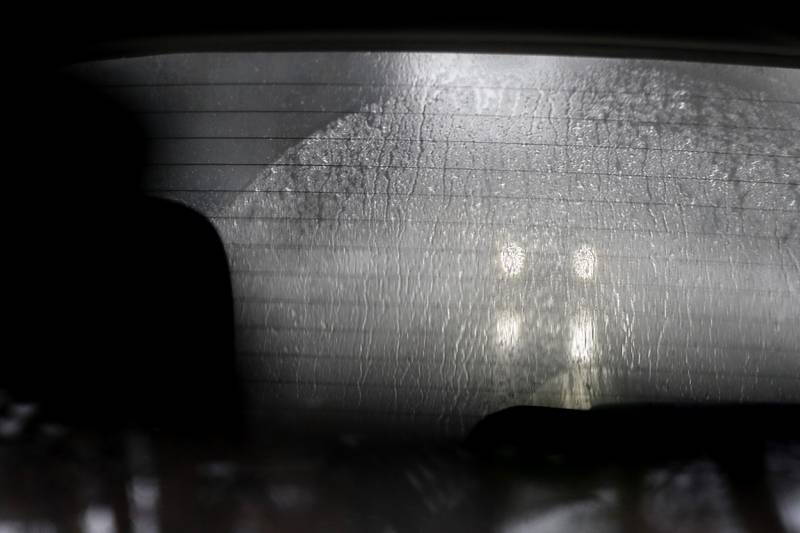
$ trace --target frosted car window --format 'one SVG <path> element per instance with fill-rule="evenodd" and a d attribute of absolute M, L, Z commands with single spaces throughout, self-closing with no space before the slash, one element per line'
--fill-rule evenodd
<path fill-rule="evenodd" d="M 800 132 L 800 73 L 784 69 L 650 61 L 462 54 L 240 53 L 170 55 L 114 60 L 81 65 L 77 69 L 129 102 L 142 115 L 155 139 L 147 185 L 153 194 L 189 204 L 213 221 L 227 248 L 235 291 L 238 355 L 255 417 L 290 422 L 365 426 L 373 423 L 461 432 L 485 414 L 515 404 L 579 407 L 647 401 L 800 401 Z"/>

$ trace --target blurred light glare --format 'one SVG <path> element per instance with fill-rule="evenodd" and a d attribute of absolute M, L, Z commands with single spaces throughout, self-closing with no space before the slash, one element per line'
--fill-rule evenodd
<path fill-rule="evenodd" d="M 596 264 L 596 257 L 593 249 L 589 246 L 584 245 L 576 250 L 573 255 L 573 269 L 576 276 L 581 280 L 589 280 L 593 278 Z"/>
<path fill-rule="evenodd" d="M 525 252 L 523 248 L 514 242 L 510 242 L 504 245 L 500 253 L 500 262 L 503 272 L 509 276 L 515 276 L 521 273 L 525 264 Z"/>
<path fill-rule="evenodd" d="M 581 363 L 590 361 L 594 355 L 595 350 L 594 331 L 594 320 L 590 312 L 586 309 L 582 307 L 573 317 L 570 324 L 570 344 L 569 349 L 571 360 Z"/>
<path fill-rule="evenodd" d="M 82 529 L 83 533 L 116 533 L 117 530 L 112 509 L 106 506 L 91 506 L 84 511 Z"/>
<path fill-rule="evenodd" d="M 519 315 L 512 313 L 504 313 L 497 318 L 496 333 L 497 342 L 501 347 L 510 348 L 516 345 L 519 338 L 521 321 Z"/>
<path fill-rule="evenodd" d="M 157 504 L 159 496 L 159 488 L 156 480 L 147 478 L 134 477 L 130 485 L 130 493 L 133 503 L 136 508 L 149 509 L 155 508 Z"/>
<path fill-rule="evenodd" d="M 22 524 L 17 522 L 12 522 L 0 521 L 0 533 L 23 533 L 24 529 Z"/>
<path fill-rule="evenodd" d="M 800 487 L 786 495 L 788 496 L 780 499 L 779 505 L 784 524 L 787 528 L 788 531 L 800 531 Z"/>
<path fill-rule="evenodd" d="M 158 503 L 160 495 L 160 490 L 157 479 L 153 478 L 138 476 L 134 476 L 129 485 L 128 490 L 128 499 L 131 510 L 131 517 L 133 533 L 158 533 L 159 529 L 158 524 Z"/>

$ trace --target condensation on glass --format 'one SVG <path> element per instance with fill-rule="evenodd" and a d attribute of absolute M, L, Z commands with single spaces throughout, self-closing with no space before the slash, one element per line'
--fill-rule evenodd
<path fill-rule="evenodd" d="M 90 63 L 76 69 L 128 102 L 141 114 L 155 139 L 147 183 L 152 194 L 189 204 L 212 220 L 228 250 L 235 294 L 238 354 L 255 417 L 340 424 L 375 422 L 462 431 L 491 411 L 518 404 L 587 408 L 598 405 L 656 401 L 797 402 L 800 398 L 800 78 L 797 70 L 655 61 L 457 54 L 238 53 L 167 55 Z"/>

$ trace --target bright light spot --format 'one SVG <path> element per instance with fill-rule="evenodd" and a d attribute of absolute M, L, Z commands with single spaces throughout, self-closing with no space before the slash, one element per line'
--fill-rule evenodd
<path fill-rule="evenodd" d="M 522 272 L 525 262 L 525 252 L 523 248 L 517 244 L 509 241 L 502 249 L 500 253 L 500 263 L 503 270 L 508 276 L 515 276 Z"/>
<path fill-rule="evenodd" d="M 115 533 L 116 529 L 113 511 L 109 507 L 103 506 L 91 506 L 84 512 L 83 519 L 82 529 L 84 533 Z"/>
<path fill-rule="evenodd" d="M 507 348 L 511 348 L 518 342 L 520 331 L 521 321 L 518 315 L 513 313 L 504 313 L 497 317 L 496 332 L 496 339 L 498 344 L 502 347 Z"/>
<path fill-rule="evenodd" d="M 581 309 L 572 319 L 570 325 L 570 341 L 569 350 L 572 360 L 578 362 L 587 362 L 593 358 L 595 349 L 594 328 L 594 320 L 589 311 L 585 309 Z"/>
<path fill-rule="evenodd" d="M 589 280 L 593 278 L 595 269 L 596 259 L 594 251 L 591 247 L 583 245 L 573 253 L 573 269 L 576 276 L 582 280 Z"/>

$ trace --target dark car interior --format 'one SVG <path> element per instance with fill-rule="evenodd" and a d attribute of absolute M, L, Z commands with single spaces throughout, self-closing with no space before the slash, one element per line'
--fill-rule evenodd
<path fill-rule="evenodd" d="M 510 532 L 579 531 L 800 532 L 800 340 L 797 336 L 800 241 L 796 132 L 800 129 L 800 110 L 790 109 L 784 123 L 757 126 L 774 134 L 786 191 L 759 200 L 761 221 L 768 230 L 767 209 L 788 229 L 762 255 L 781 254 L 782 277 L 767 289 L 734 269 L 730 303 L 712 309 L 736 324 L 707 334 L 728 382 L 716 375 L 717 366 L 670 374 L 657 395 L 631 378 L 614 377 L 620 394 L 590 392 L 591 404 L 546 402 L 547 395 L 522 397 L 529 376 L 510 373 L 507 398 L 477 401 L 457 387 L 405 387 L 350 361 L 344 356 L 332 363 L 348 380 L 342 393 L 319 393 L 325 383 L 303 384 L 305 367 L 270 367 L 268 356 L 292 341 L 314 356 L 338 350 L 340 337 L 320 335 L 317 315 L 275 310 L 265 316 L 279 324 L 273 336 L 257 337 L 267 363 L 254 370 L 253 357 L 244 360 L 241 292 L 247 290 L 223 222 L 282 208 L 206 198 L 200 173 L 216 149 L 175 147 L 174 130 L 197 128 L 210 112 L 209 127 L 234 129 L 214 105 L 251 97 L 233 81 L 198 104 L 213 106 L 182 122 L 167 122 L 184 111 L 159 108 L 185 86 L 220 85 L 198 65 L 199 82 L 153 82 L 173 64 L 147 58 L 189 53 L 175 65 L 192 73 L 191 54 L 226 53 L 244 63 L 255 54 L 292 54 L 286 72 L 328 72 L 302 63 L 303 53 L 354 53 L 330 60 L 334 71 L 367 62 L 359 53 L 443 53 L 496 54 L 606 58 L 623 61 L 669 61 L 784 70 L 788 95 L 800 64 L 800 36 L 782 28 L 754 26 L 749 32 L 661 27 L 634 31 L 619 27 L 370 28 L 275 27 L 161 22 L 132 28 L 82 23 L 77 31 L 54 33 L 49 60 L 25 64 L 18 76 L 26 82 L 7 88 L 7 118 L 13 137 L 6 171 L 8 190 L 9 341 L 0 360 L 0 533 L 31 531 L 131 532 L 184 531 L 497 531 Z M 484 333 L 465 333 L 445 349 L 480 351 L 483 334 L 513 346 L 540 325 L 502 315 Z M 325 218 L 331 205 L 314 199 L 296 209 L 313 224 L 287 236 L 282 251 L 329 238 Z M 356 140 L 356 126 L 297 114 L 284 129 L 303 139 L 336 140 L 341 130 Z M 417 263 L 399 253 L 396 265 L 336 270 L 338 287 L 350 287 L 376 273 L 413 280 Z M 370 346 L 399 360 L 403 350 L 429 350 L 406 333 L 418 316 L 397 311 L 393 351 L 370 337 Z M 267 166 L 248 160 L 226 194 L 263 192 Z M 748 345 L 747 312 L 772 303 L 777 327 Z M 318 153 L 299 144 L 267 156 L 274 167 L 307 166 Z M 175 176 L 192 156 L 201 161 L 164 194 L 151 169 L 155 160 Z M 517 275 L 528 240 L 502 248 L 499 261 L 507 279 Z M 266 296 L 307 294 L 314 278 L 269 282 Z M 286 266 L 289 274 L 333 267 L 317 250 Z M 336 88 L 288 94 L 286 102 L 334 101 Z M 447 354 L 419 374 L 475 373 L 474 367 L 450 365 Z M 592 263 L 573 264 L 577 277 L 590 278 L 603 255 L 588 248 Z M 352 295 L 354 309 L 385 288 L 378 282 Z M 289 204 L 303 179 L 294 177 L 277 195 Z M 571 351 L 587 359 L 595 348 L 573 335 Z M 319 282 L 317 293 L 347 301 L 350 295 Z M 366 115 L 391 116 L 388 105 L 413 105 L 388 99 Z M 366 82 L 341 107 L 374 96 Z M 508 301 L 533 293 L 528 285 L 510 285 Z M 329 234 L 375 237 L 340 224 Z M 770 292 L 754 303 L 743 303 L 743 291 Z M 743 358 L 725 360 L 725 336 Z M 248 100 L 246 126 L 256 128 L 257 114 Z M 401 309 L 417 302 L 386 291 Z M 431 305 L 425 326 L 436 329 L 437 306 Z M 331 315 L 344 323 L 349 307 L 340 306 Z M 414 233 L 389 235 L 389 248 Z M 454 148 L 442 163 L 458 169 Z M 676 328 L 695 334 L 690 316 Z M 583 301 L 596 295 L 575 281 Z M 328 248 L 357 247 L 356 237 Z M 79 65 L 110 61 L 96 72 Z M 161 83 L 166 92 L 135 93 Z M 227 143 L 253 142 L 233 132 Z M 451 80 L 433 55 L 437 76 Z M 748 151 L 731 141 L 725 153 Z M 361 181 L 342 191 L 357 196 Z M 230 144 L 243 161 L 251 153 Z M 462 233 L 448 239 L 455 246 L 466 239 Z M 392 306 L 367 307 L 376 316 Z M 722 279 L 713 298 L 726 296 Z M 470 308 L 475 325 L 486 318 Z M 758 250 L 741 252 L 757 262 Z M 352 155 L 335 172 L 362 156 Z M 298 304 L 317 305 L 310 295 Z M 350 216 L 343 203 L 337 215 Z"/>

